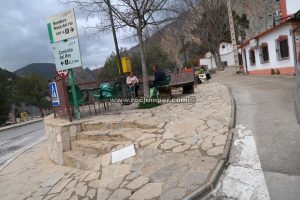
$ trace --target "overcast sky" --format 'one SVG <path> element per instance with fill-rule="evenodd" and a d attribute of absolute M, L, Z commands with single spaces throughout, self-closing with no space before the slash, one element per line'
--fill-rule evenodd
<path fill-rule="evenodd" d="M 59 3 L 58 0 L 2 0 L 0 8 L 0 67 L 10 71 L 14 71 L 31 63 L 43 62 L 54 63 L 53 54 L 51 48 L 47 30 L 47 24 L 46 20 L 47 16 L 50 16 L 70 8 Z M 84 67 L 102 66 L 107 58 L 114 49 L 114 45 L 111 33 L 104 33 L 99 37 L 97 38 L 87 34 L 84 28 L 87 24 L 94 24 L 96 19 L 91 19 L 87 22 L 85 16 L 79 10 L 75 9 L 76 18 L 79 31 L 79 36 L 82 60 Z M 122 33 L 118 33 L 119 46 L 129 48 L 132 46 L 136 45 L 136 41 L 132 39 L 125 39 L 130 35 Z"/>

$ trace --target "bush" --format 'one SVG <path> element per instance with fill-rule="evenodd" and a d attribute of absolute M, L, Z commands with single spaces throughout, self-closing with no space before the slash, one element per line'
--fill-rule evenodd
<path fill-rule="evenodd" d="M 276 71 L 276 75 L 280 75 L 280 70 L 277 69 Z"/>
<path fill-rule="evenodd" d="M 144 102 L 140 102 L 138 106 L 139 109 L 150 109 L 158 106 L 162 104 L 159 103 L 154 101 L 146 101 Z"/>
<path fill-rule="evenodd" d="M 271 75 L 275 75 L 275 70 L 271 68 Z"/>
<path fill-rule="evenodd" d="M 139 109 L 150 109 L 156 107 L 160 105 L 159 103 L 149 102 L 144 102 L 146 103 L 140 102 L 138 106 Z"/>

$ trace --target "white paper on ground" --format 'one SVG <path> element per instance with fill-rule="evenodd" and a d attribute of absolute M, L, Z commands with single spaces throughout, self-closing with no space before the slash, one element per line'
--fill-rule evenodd
<path fill-rule="evenodd" d="M 112 163 L 115 163 L 123 160 L 136 155 L 135 148 L 134 150 L 134 145 L 130 145 L 130 146 L 124 148 L 116 151 L 112 152 Z"/>

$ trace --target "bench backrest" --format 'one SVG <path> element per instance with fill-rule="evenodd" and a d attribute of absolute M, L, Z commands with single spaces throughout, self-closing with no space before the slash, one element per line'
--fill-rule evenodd
<path fill-rule="evenodd" d="M 171 78 L 170 85 L 179 83 L 192 82 L 194 81 L 194 73 L 192 72 L 182 72 L 175 74 L 171 74 Z"/>

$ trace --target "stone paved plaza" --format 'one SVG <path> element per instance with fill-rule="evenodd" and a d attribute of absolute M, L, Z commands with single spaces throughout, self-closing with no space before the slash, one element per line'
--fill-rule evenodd
<path fill-rule="evenodd" d="M 10 164 L 10 167 L 3 170 L 0 175 L 0 196 L 9 199 L 85 199 L 111 200 L 132 199 L 161 199 L 165 200 L 182 199 L 206 183 L 222 157 L 230 126 L 233 106 L 229 90 L 223 85 L 219 83 L 210 83 L 197 86 L 194 94 L 181 97 L 183 98 L 196 97 L 196 103 L 167 103 L 155 108 L 147 110 L 131 109 L 126 109 L 95 117 L 68 125 L 68 130 L 72 129 L 68 136 L 70 140 L 67 148 L 62 144 L 64 139 L 64 132 L 58 132 L 56 126 L 63 126 L 55 119 L 46 119 L 46 131 L 48 135 L 48 152 L 46 143 L 42 143 L 22 155 Z M 111 152 L 132 144 L 135 146 L 136 156 L 127 159 L 114 164 L 111 163 Z M 48 160 L 48 153 L 50 157 L 55 163 Z M 14 187 L 4 187 L 7 185 L 14 185 Z M 63 154 L 59 154 L 59 149 Z"/>

